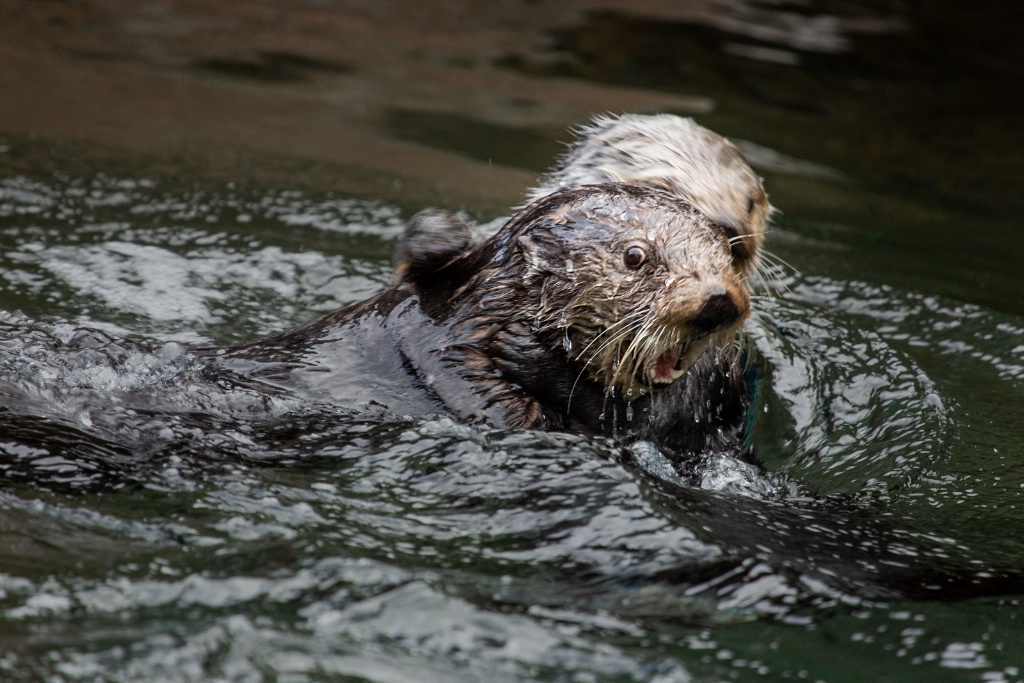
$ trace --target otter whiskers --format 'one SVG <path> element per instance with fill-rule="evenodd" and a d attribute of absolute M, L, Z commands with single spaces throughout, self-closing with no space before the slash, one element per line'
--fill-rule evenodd
<path fill-rule="evenodd" d="M 644 317 L 648 314 L 642 310 L 633 312 L 600 331 L 575 357 L 583 360 L 583 367 L 577 375 L 569 394 L 568 405 L 570 407 L 577 385 L 584 374 L 591 370 L 592 359 L 601 355 L 610 345 L 619 343 L 622 339 L 632 331 L 640 329 L 645 323 Z M 601 340 L 600 345 L 589 358 L 585 357 L 590 348 Z M 601 339 L 607 335 L 612 335 L 603 341 Z"/>
<path fill-rule="evenodd" d="M 687 370 L 692 363 L 689 353 L 693 344 L 689 343 L 684 330 L 672 325 L 666 325 L 657 318 L 650 309 L 641 309 L 632 313 L 603 330 L 574 357 L 585 365 L 577 377 L 573 390 L 583 373 L 588 371 L 602 381 L 608 392 L 619 387 L 624 398 L 635 398 L 649 390 L 655 382 L 657 368 L 661 358 L 675 349 L 675 354 L 667 361 L 673 364 L 667 371 L 668 379 L 662 383 L 671 383 Z M 596 342 L 601 342 L 594 351 L 590 351 Z"/>
<path fill-rule="evenodd" d="M 755 280 L 759 286 L 775 296 L 779 296 L 782 292 L 789 293 L 789 287 L 781 280 L 781 276 L 790 273 L 796 274 L 800 271 L 781 258 L 763 248 L 755 265 L 754 271 L 750 277 Z"/>
<path fill-rule="evenodd" d="M 627 378 L 635 380 L 639 367 L 647 355 L 650 344 L 661 336 L 663 330 L 659 330 L 656 336 L 651 334 L 652 328 L 657 322 L 648 317 L 625 349 L 613 363 L 613 374 L 606 382 L 606 386 L 610 387 L 621 386 L 624 397 L 630 397 L 635 392 L 634 381 L 630 381 L 628 387 L 623 380 Z M 645 372 L 644 380 L 648 379 Z"/>

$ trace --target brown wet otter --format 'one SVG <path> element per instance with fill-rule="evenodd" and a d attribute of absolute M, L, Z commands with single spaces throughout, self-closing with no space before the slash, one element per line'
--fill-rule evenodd
<path fill-rule="evenodd" d="M 449 414 L 470 423 L 615 434 L 651 440 L 676 452 L 735 446 L 746 414 L 746 386 L 735 340 L 737 330 L 750 311 L 750 297 L 731 249 L 729 231 L 665 191 L 608 183 L 557 191 L 520 210 L 496 235 L 442 263 L 435 259 L 412 263 L 399 283 L 366 301 L 265 339 L 213 352 L 213 366 L 267 386 L 400 415 Z"/>

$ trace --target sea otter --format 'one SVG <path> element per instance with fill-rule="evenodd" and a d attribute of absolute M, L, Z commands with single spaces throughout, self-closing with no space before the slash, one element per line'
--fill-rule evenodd
<path fill-rule="evenodd" d="M 401 415 L 450 414 L 465 422 L 504 426 L 571 430 L 649 440 L 675 453 L 737 447 L 745 421 L 749 393 L 736 332 L 751 310 L 747 281 L 756 269 L 770 206 L 760 182 L 732 143 L 686 119 L 666 115 L 603 117 L 579 131 L 579 139 L 530 195 L 535 200 L 511 218 L 497 234 L 481 243 L 468 225 L 446 211 L 428 210 L 413 217 L 396 247 L 393 285 L 372 299 L 270 337 L 224 349 L 206 350 L 216 358 L 212 367 L 274 390 L 296 391 L 354 407 Z"/>
<path fill-rule="evenodd" d="M 531 204 L 512 217 L 496 235 L 443 263 L 429 260 L 426 269 L 411 267 L 400 282 L 368 300 L 267 338 L 212 352 L 212 367 L 267 386 L 352 406 L 402 415 L 449 414 L 465 422 L 507 427 L 569 430 L 650 440 L 674 452 L 697 452 L 737 445 L 747 406 L 746 384 L 735 334 L 750 311 L 750 296 L 725 229 L 688 204 L 663 191 L 617 183 L 559 190 Z"/>

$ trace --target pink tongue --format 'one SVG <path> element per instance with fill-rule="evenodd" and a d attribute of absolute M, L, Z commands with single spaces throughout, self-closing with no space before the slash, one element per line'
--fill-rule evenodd
<path fill-rule="evenodd" d="M 656 379 L 670 379 L 672 375 L 672 371 L 679 359 L 681 350 L 680 347 L 676 346 L 665 351 L 656 359 L 655 372 Z"/>

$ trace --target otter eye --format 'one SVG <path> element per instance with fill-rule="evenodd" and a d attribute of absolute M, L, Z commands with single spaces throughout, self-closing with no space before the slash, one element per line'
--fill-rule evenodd
<path fill-rule="evenodd" d="M 729 248 L 734 260 L 741 262 L 745 261 L 750 257 L 744 239 L 740 237 L 737 230 L 733 227 L 729 225 L 721 225 L 722 229 L 727 241 Z"/>
<path fill-rule="evenodd" d="M 634 270 L 638 268 L 646 261 L 647 255 L 643 248 L 636 246 L 632 246 L 627 248 L 624 255 L 624 262 L 627 267 Z"/>

